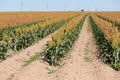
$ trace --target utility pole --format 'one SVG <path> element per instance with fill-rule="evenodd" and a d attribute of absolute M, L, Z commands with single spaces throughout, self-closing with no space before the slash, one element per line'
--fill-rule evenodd
<path fill-rule="evenodd" d="M 48 12 L 48 2 L 46 5 L 46 9 Z"/>
<path fill-rule="evenodd" d="M 66 11 L 66 4 L 64 4 L 64 11 Z"/>
<path fill-rule="evenodd" d="M 79 11 L 79 5 L 77 5 L 77 11 Z"/>
<path fill-rule="evenodd" d="M 32 13 L 32 9 L 31 7 L 31 11 Z"/>
<path fill-rule="evenodd" d="M 21 11 L 23 11 L 23 2 L 21 2 Z"/>
<path fill-rule="evenodd" d="M 97 11 L 97 8 L 94 10 Z"/>

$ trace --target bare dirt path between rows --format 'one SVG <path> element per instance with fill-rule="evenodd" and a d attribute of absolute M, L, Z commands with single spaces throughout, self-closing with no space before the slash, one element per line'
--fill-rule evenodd
<path fill-rule="evenodd" d="M 10 77 L 9 76 L 8 80 L 120 80 L 120 72 L 118 71 L 113 70 L 112 68 L 102 62 L 97 56 L 98 56 L 98 52 L 97 47 L 95 43 L 95 42 L 91 29 L 88 24 L 88 18 L 87 16 L 84 23 L 80 34 L 78 39 L 75 43 L 72 49 L 68 54 L 62 61 L 61 64 L 65 64 L 59 68 L 60 67 L 56 67 L 50 66 L 41 59 L 35 61 L 27 66 L 24 67 L 19 70 L 14 74 Z M 3 78 L 2 80 L 4 80 Z"/>
<path fill-rule="evenodd" d="M 26 60 L 28 60 L 31 56 L 35 55 L 35 53 L 42 51 L 43 46 L 47 43 L 47 41 L 51 40 L 51 35 L 50 35 L 45 38 L 41 40 L 29 47 L 25 49 L 18 52 L 17 53 L 17 54 L 7 59 L 6 60 L 1 62 L 0 65 L 0 80 L 4 80 L 8 78 L 10 75 L 18 70 L 24 65 Z"/>
<path fill-rule="evenodd" d="M 112 69 L 112 68 L 105 64 L 97 57 L 99 53 L 97 48 L 96 44 L 91 28 L 89 26 L 88 21 L 88 17 L 87 17 L 82 28 L 81 33 L 80 32 L 79 38 L 75 43 L 73 49 L 69 54 L 71 54 L 71 58 L 66 60 L 65 62 L 66 64 L 60 69 L 56 72 L 51 80 L 120 80 L 120 72 L 118 72 Z"/>

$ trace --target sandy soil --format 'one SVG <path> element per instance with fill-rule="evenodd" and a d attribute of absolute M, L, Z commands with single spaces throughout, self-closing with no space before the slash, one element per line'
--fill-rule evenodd
<path fill-rule="evenodd" d="M 82 28 L 81 33 L 78 40 L 76 41 L 72 51 L 68 54 L 71 54 L 71 58 L 66 60 L 65 62 L 66 64 L 54 74 L 56 76 L 53 76 L 52 80 L 120 80 L 120 72 L 118 72 L 114 70 L 110 67 L 109 66 L 104 64 L 104 62 L 103 64 L 99 58 L 98 60 L 98 52 L 96 44 L 95 46 L 95 41 L 93 37 L 92 31 L 91 30 L 89 26 L 88 28 L 88 23 L 87 19 L 86 19 Z"/>
<path fill-rule="evenodd" d="M 88 16 L 85 21 L 78 39 L 75 43 L 72 49 L 64 59 L 62 60 L 61 65 L 64 64 L 64 65 L 60 67 L 56 67 L 50 66 L 41 59 L 37 60 L 29 65 L 22 68 L 17 71 L 8 78 L 8 80 L 120 80 L 120 72 L 118 71 L 113 70 L 112 68 L 105 64 L 99 59 L 98 58 L 98 52 L 96 44 L 95 46 L 95 41 L 93 37 L 93 35 L 91 29 L 88 25 Z M 51 74 L 50 72 L 51 70 Z M 3 78 L 2 80 L 4 80 Z"/>
<path fill-rule="evenodd" d="M 41 40 L 29 47 L 21 51 L 17 52 L 17 54 L 9 58 L 4 61 L 3 60 L 0 64 L 0 80 L 2 79 L 3 80 L 7 79 L 9 76 L 15 72 L 20 69 L 27 59 L 28 60 L 31 56 L 35 55 L 36 52 L 38 52 L 42 51 L 43 47 L 46 43 L 48 41 L 51 39 L 51 35 L 49 35 L 49 36 Z"/>

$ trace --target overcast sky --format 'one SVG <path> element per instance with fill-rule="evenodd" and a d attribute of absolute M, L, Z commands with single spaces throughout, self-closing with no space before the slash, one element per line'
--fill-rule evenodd
<path fill-rule="evenodd" d="M 102 11 L 100 10 L 104 11 L 102 10 L 107 11 L 105 10 L 110 11 L 120 11 L 120 0 L 0 0 L 0 11 L 62 11 L 66 10 L 64 11 L 75 10 L 82 10 L 80 9 L 89 10 L 97 10 L 98 12 L 98 10 Z"/>

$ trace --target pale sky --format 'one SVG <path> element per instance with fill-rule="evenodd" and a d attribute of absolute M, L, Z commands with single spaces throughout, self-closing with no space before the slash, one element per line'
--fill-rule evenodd
<path fill-rule="evenodd" d="M 94 10 L 107 11 L 105 10 L 110 11 L 120 11 L 120 0 L 0 0 L 0 11 L 66 11 L 73 10 L 71 11 L 76 10 L 81 10 L 81 9 L 93 11 Z"/>

